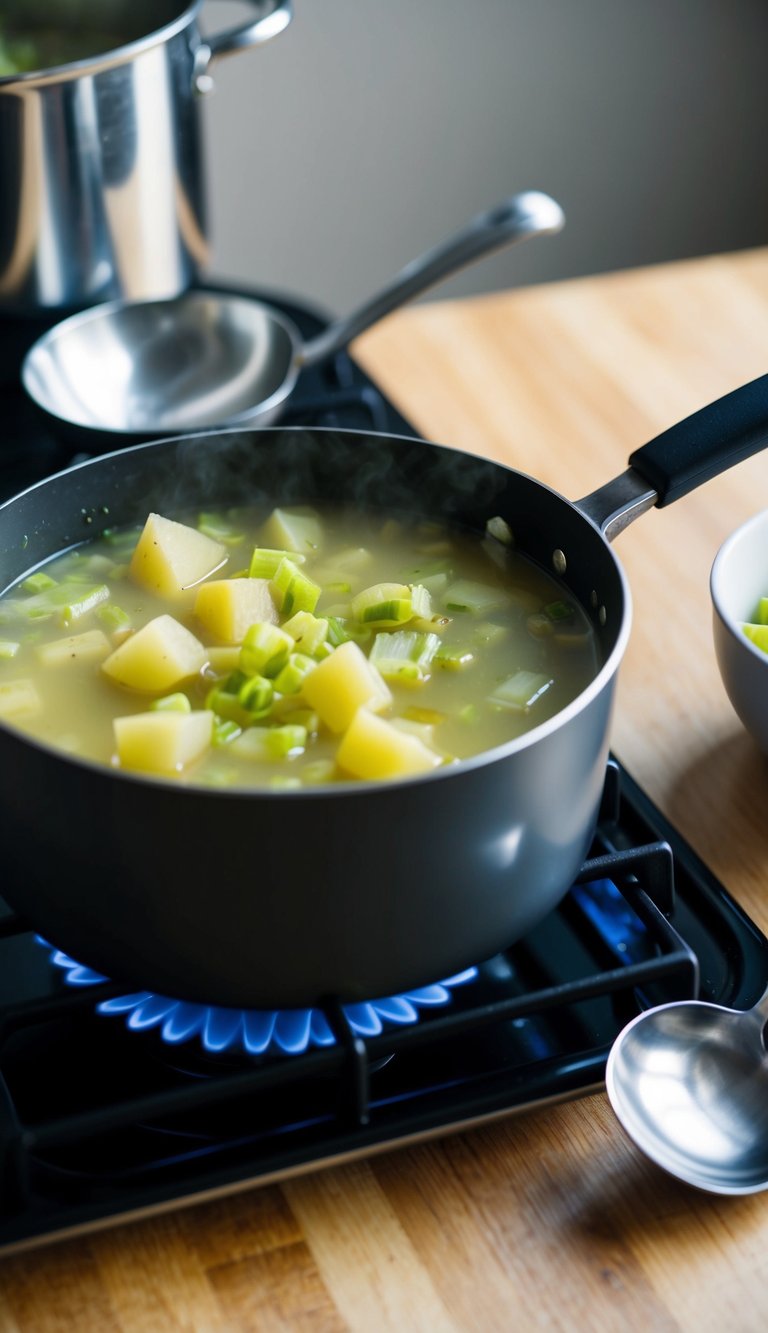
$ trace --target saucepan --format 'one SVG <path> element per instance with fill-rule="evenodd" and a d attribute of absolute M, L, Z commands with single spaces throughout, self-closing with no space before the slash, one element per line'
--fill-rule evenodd
<path fill-rule="evenodd" d="M 46 332 L 29 350 L 22 368 L 22 384 L 52 425 L 92 453 L 151 438 L 220 426 L 267 425 L 277 419 L 294 390 L 300 371 L 332 356 L 373 323 L 469 263 L 509 244 L 560 231 L 564 221 L 562 209 L 550 196 L 538 191 L 523 191 L 477 216 L 454 235 L 411 263 L 371 299 L 306 342 L 290 319 L 270 303 L 228 291 L 192 290 L 172 300 L 108 302 L 70 317 Z"/>
<path fill-rule="evenodd" d="M 627 523 L 653 506 L 663 506 L 768 443 L 768 375 L 695 414 L 631 455 L 628 470 L 576 504 L 526 474 L 454 449 L 399 436 L 298 428 L 206 433 L 131 447 L 81 464 L 34 486 L 0 507 L 0 585 L 5 587 L 47 557 L 93 534 L 98 525 L 141 522 L 149 508 L 180 511 L 197 505 L 345 501 L 383 513 L 410 508 L 481 534 L 489 517 L 505 518 L 520 549 L 557 576 L 593 619 L 602 663 L 586 689 L 562 711 L 516 740 L 414 779 L 259 792 L 188 787 L 128 774 L 57 752 L 0 724 L 0 813 L 5 823 L 3 896 L 58 948 L 129 987 L 222 1006 L 305 1006 L 332 995 L 346 1002 L 396 993 L 486 959 L 524 934 L 562 900 L 587 852 L 593 835 L 603 785 L 616 677 L 630 632 L 631 606 L 627 581 L 608 541 Z"/>

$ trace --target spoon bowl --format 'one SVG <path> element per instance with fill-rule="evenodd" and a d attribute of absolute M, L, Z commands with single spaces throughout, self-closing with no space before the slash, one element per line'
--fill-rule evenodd
<path fill-rule="evenodd" d="M 138 302 L 114 301 L 80 312 L 57 324 L 32 345 L 22 365 L 22 383 L 28 395 L 53 425 L 69 437 L 79 434 L 90 453 L 145 440 L 218 427 L 268 426 L 277 419 L 292 393 L 301 369 L 327 360 L 381 318 L 470 263 L 507 245 L 559 231 L 565 222 L 561 208 L 548 194 L 526 190 L 474 218 L 460 231 L 407 266 L 380 291 L 348 316 L 337 320 L 312 339 L 304 340 L 294 323 L 269 303 L 224 291 L 191 291 L 175 299 Z"/>
<path fill-rule="evenodd" d="M 613 1109 L 626 1133 L 649 1158 L 677 1178 L 708 1192 L 733 1195 L 754 1193 L 768 1188 L 768 1056 L 763 1035 L 768 1016 L 768 990 L 752 1010 L 738 1011 L 699 1001 L 676 1002 L 647 1010 L 627 1025 L 613 1045 L 606 1068 L 606 1089 Z"/>

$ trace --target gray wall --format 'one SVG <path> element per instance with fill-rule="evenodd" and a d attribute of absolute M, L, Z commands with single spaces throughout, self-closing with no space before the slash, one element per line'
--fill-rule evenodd
<path fill-rule="evenodd" d="M 407 262 L 474 214 L 521 188 L 545 188 L 564 205 L 568 221 L 564 232 L 487 260 L 434 291 L 443 296 L 536 282 L 768 242 L 768 176 L 763 145 L 768 127 L 768 5 L 762 0 L 299 0 L 289 29 L 269 45 L 223 61 L 216 67 L 216 90 L 204 107 L 215 274 L 304 295 L 327 309 L 346 310 Z M 206 23 L 217 28 L 243 17 L 243 7 L 227 1 L 206 6 Z"/>

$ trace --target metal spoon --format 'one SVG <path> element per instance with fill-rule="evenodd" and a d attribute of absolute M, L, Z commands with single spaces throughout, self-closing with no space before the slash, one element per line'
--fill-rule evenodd
<path fill-rule="evenodd" d="M 607 1093 L 620 1123 L 641 1150 L 669 1173 L 703 1190 L 719 1194 L 746 1194 L 768 1189 L 768 1053 L 765 1042 L 765 1027 L 768 1022 L 768 988 L 755 1007 L 744 1012 L 697 1001 L 676 1002 L 645 1011 L 628 1024 L 613 1045 L 606 1068 Z"/>
<path fill-rule="evenodd" d="M 300 370 L 328 358 L 379 319 L 469 263 L 515 241 L 559 231 L 565 220 L 560 206 L 546 194 L 530 190 L 514 196 L 492 210 L 475 217 L 463 230 L 407 266 L 381 291 L 353 313 L 331 324 L 322 334 L 305 342 L 291 320 L 267 303 L 230 293 L 194 291 L 172 300 L 144 302 L 111 302 L 69 317 L 42 336 L 28 352 L 21 370 L 26 392 L 55 421 L 89 431 L 144 438 L 217 426 L 267 425 L 277 417 L 294 389 Z"/>

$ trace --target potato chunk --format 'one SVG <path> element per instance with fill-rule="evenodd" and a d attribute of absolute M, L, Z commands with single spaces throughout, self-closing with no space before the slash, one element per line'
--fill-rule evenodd
<path fill-rule="evenodd" d="M 148 517 L 130 562 L 130 575 L 138 584 L 161 596 L 172 598 L 181 596 L 184 591 L 210 575 L 224 563 L 227 554 L 225 546 L 193 528 L 152 512 Z"/>
<path fill-rule="evenodd" d="M 161 693 L 196 675 L 208 660 L 206 650 L 195 636 L 170 615 L 162 615 L 153 619 L 120 645 L 102 664 L 102 670 L 118 684 L 144 693 Z"/>
<path fill-rule="evenodd" d="M 41 664 L 47 666 L 64 666 L 73 661 L 81 662 L 98 661 L 106 657 L 110 651 L 110 643 L 104 631 L 96 629 L 41 644 L 35 648 L 35 655 Z"/>
<path fill-rule="evenodd" d="M 195 615 L 215 637 L 227 644 L 241 644 L 249 627 L 256 623 L 277 623 L 277 612 L 270 593 L 268 580 L 259 578 L 217 579 L 204 583 L 199 588 L 194 605 Z"/>
<path fill-rule="evenodd" d="M 442 763 L 440 756 L 430 749 L 416 736 L 400 730 L 384 719 L 376 716 L 367 708 L 359 708 L 339 747 L 337 761 L 340 768 L 356 778 L 372 780 L 409 776 L 426 772 Z"/>
<path fill-rule="evenodd" d="M 392 702 L 391 692 L 378 671 L 369 661 L 356 643 L 350 640 L 341 645 L 308 674 L 303 683 L 303 695 L 310 707 L 316 711 L 325 725 L 334 732 L 340 733 L 346 730 L 359 708 L 365 706 L 378 712 Z"/>
<path fill-rule="evenodd" d="M 322 529 L 320 521 L 316 513 L 308 509 L 290 510 L 275 508 L 262 529 L 262 539 L 267 546 L 310 555 L 320 547 L 322 540 Z"/>
<path fill-rule="evenodd" d="M 211 744 L 213 724 L 213 715 L 208 709 L 189 713 L 171 712 L 149 712 L 115 719 L 113 725 L 118 758 L 121 766 L 129 769 L 169 776 L 181 774 L 186 767 L 201 757 Z"/>
<path fill-rule="evenodd" d="M 34 683 L 26 678 L 9 681 L 5 681 L 0 684 L 0 718 L 11 719 L 28 717 L 40 712 L 42 707 L 41 698 Z"/>

